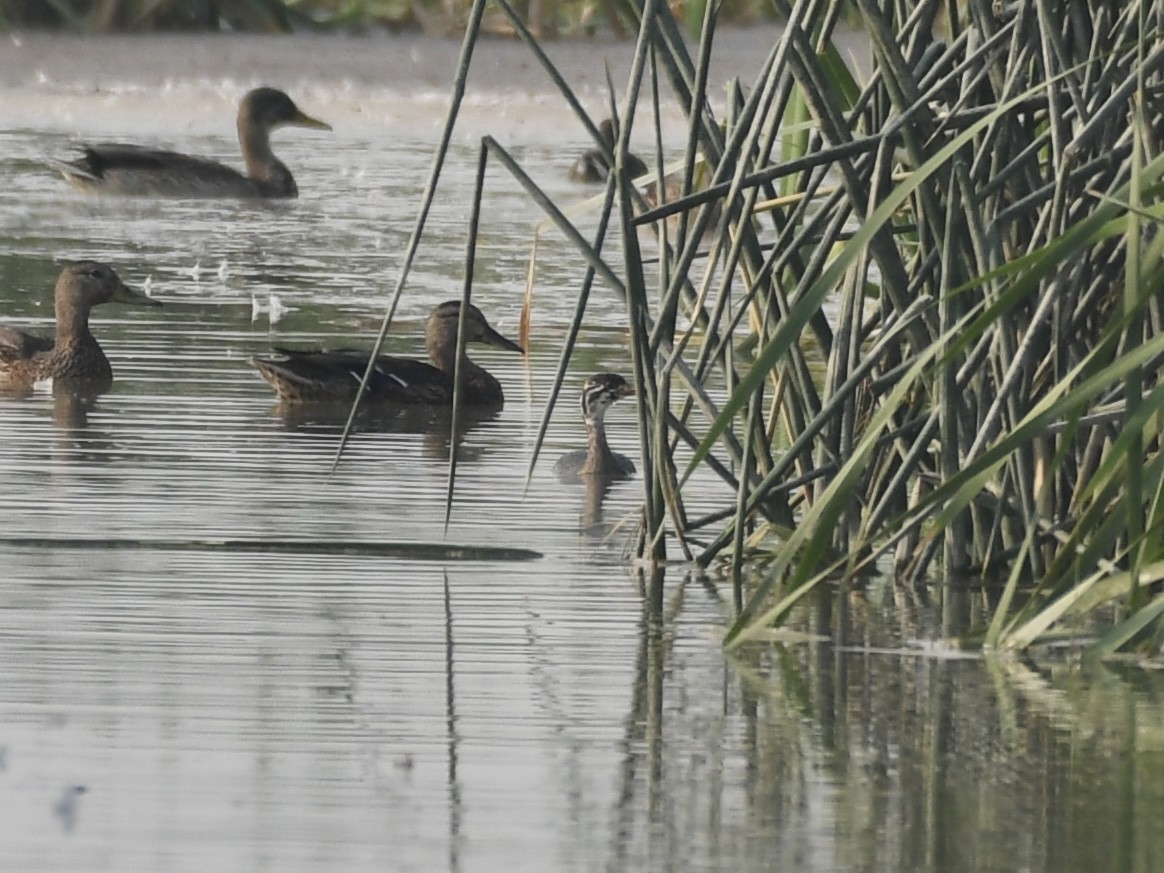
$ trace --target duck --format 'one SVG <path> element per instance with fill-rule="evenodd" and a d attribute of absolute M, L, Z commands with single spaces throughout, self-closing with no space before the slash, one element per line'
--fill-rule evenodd
<path fill-rule="evenodd" d="M 554 471 L 561 480 L 567 482 L 580 482 L 585 477 L 601 477 L 609 479 L 627 478 L 634 475 L 636 471 L 634 463 L 626 456 L 612 451 L 608 444 L 605 431 L 604 418 L 606 410 L 619 399 L 636 395 L 634 387 L 617 373 L 599 373 L 588 378 L 583 386 L 581 394 L 581 409 L 588 436 L 588 449 L 569 452 L 559 458 L 555 464 Z"/>
<path fill-rule="evenodd" d="M 54 165 L 73 186 L 87 193 L 184 198 L 296 198 L 299 190 L 290 171 L 274 154 L 270 145 L 270 133 L 281 126 L 297 126 L 331 131 L 330 125 L 305 114 L 284 91 L 269 87 L 250 90 L 240 101 L 237 119 L 238 135 L 247 175 L 215 161 L 160 149 L 117 143 L 83 146 L 81 158 L 70 161 L 53 161 Z"/>
<path fill-rule="evenodd" d="M 426 322 L 426 347 L 432 363 L 384 355 L 377 357 L 366 387 L 365 400 L 383 404 L 447 407 L 452 405 L 460 300 L 451 300 L 434 307 Z M 309 403 L 352 402 L 368 367 L 369 353 L 356 350 L 299 350 L 275 348 L 276 357 L 252 357 L 251 362 L 274 389 L 281 403 Z M 462 403 L 477 407 L 501 407 L 504 403 L 503 387 L 494 376 L 464 355 L 462 359 L 463 385 Z M 481 343 L 524 354 L 524 349 L 491 327 L 481 310 L 469 303 L 466 315 L 467 342 Z"/>
<path fill-rule="evenodd" d="M 102 392 L 112 383 L 113 373 L 109 360 L 90 330 L 89 319 L 91 308 L 111 301 L 160 307 L 160 302 L 125 285 L 112 267 L 100 262 L 87 260 L 67 265 L 59 273 L 54 292 L 56 323 L 56 337 L 47 337 L 0 324 L 0 388 L 8 392 L 28 392 L 37 383 L 51 379 L 55 388 L 62 385 L 86 386 Z"/>
<path fill-rule="evenodd" d="M 583 153 L 571 167 L 568 174 L 570 179 L 577 182 L 598 183 L 607 181 L 610 170 L 610 165 L 602 149 L 590 149 Z M 628 152 L 626 156 L 626 168 L 632 178 L 644 175 L 648 170 L 646 164 L 636 156 Z M 613 151 L 615 143 L 614 124 L 612 119 L 606 118 L 599 124 L 599 132 L 609 149 Z"/>

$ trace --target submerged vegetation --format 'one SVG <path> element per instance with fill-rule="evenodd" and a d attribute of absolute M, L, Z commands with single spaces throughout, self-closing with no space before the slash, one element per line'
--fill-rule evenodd
<path fill-rule="evenodd" d="M 941 591 L 978 577 L 993 618 L 976 636 L 990 646 L 1025 648 L 1054 631 L 1091 632 L 1096 651 L 1160 647 L 1164 606 L 1164 455 L 1159 450 L 1164 352 L 1159 216 L 1163 1 L 1118 8 L 1100 0 L 1073 0 L 1057 15 L 1045 4 L 860 1 L 860 23 L 872 42 L 871 70 L 852 69 L 831 42 L 842 6 L 834 0 L 776 4 L 789 25 L 753 81 L 737 84 L 721 114 L 708 98 L 705 78 L 718 20 L 709 6 L 694 59 L 667 5 L 644 3 L 630 78 L 612 111 L 619 130 L 597 235 L 587 241 L 497 142 L 483 140 L 479 181 L 489 160 L 501 161 L 589 262 L 558 376 L 565 371 L 596 278 L 625 301 L 639 407 L 644 499 L 639 558 L 654 562 L 676 557 L 723 569 L 734 581 L 738 617 L 727 638 L 734 645 L 780 623 L 799 600 L 823 582 L 846 584 L 874 570 Z M 699 176 L 708 187 L 649 210 L 625 169 L 631 125 L 656 113 L 662 80 L 690 121 L 680 194 Z M 724 483 L 721 510 L 693 518 L 684 501 L 685 483 L 701 465 Z M 599 144 L 600 133 L 511 6 L 495 0 Z M 482 20 L 483 1 L 470 18 L 453 104 L 431 184 L 435 185 Z M 403 288 L 428 208 L 425 202 L 397 290 Z M 658 265 L 641 247 L 656 230 Z M 471 280 L 474 225 L 466 271 L 466 294 Z M 607 229 L 616 228 L 622 245 L 608 245 Z"/>

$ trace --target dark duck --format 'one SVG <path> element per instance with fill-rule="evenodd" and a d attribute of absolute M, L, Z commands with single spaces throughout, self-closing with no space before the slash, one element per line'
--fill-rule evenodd
<path fill-rule="evenodd" d="M 187 198 L 296 198 L 299 190 L 290 171 L 273 153 L 270 143 L 270 133 L 281 126 L 295 126 L 329 130 L 330 126 L 303 113 L 283 91 L 263 86 L 247 93 L 240 102 L 237 119 L 238 135 L 246 170 L 245 174 L 215 161 L 166 150 L 116 143 L 97 144 L 84 147 L 82 157 L 73 161 L 53 162 L 71 184 L 85 192 L 118 195 Z"/>

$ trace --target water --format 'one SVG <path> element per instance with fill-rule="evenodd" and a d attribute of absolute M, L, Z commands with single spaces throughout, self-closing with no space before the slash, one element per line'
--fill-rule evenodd
<path fill-rule="evenodd" d="M 344 869 L 349 870 L 1164 870 L 1161 687 L 1155 674 L 1130 667 L 1073 667 L 1069 657 L 984 662 L 949 645 L 951 611 L 972 615 L 983 594 L 959 591 L 965 611 L 884 582 L 798 616 L 798 633 L 726 658 L 718 645 L 730 612 L 726 587 L 672 567 L 661 581 L 661 621 L 651 620 L 651 586 L 624 563 L 640 482 L 616 483 L 603 500 L 552 479 L 552 459 L 583 442 L 573 393 L 556 409 L 539 464 L 525 487 L 530 454 L 583 263 L 552 231 L 542 237 L 529 358 L 490 349 L 476 355 L 505 385 L 506 409 L 464 435 L 449 533 L 444 532 L 448 439 L 443 433 L 369 429 L 359 433 L 333 475 L 334 425 L 285 419 L 247 358 L 277 343 L 348 345 L 371 341 L 400 264 L 442 116 L 448 48 L 419 39 L 402 53 L 412 73 L 376 77 L 376 43 L 155 40 L 78 43 L 28 38 L 1 57 L 0 313 L 19 326 L 51 324 L 51 286 L 61 258 L 98 257 L 166 303 L 159 311 L 107 305 L 94 326 L 116 369 L 115 387 L 87 411 L 60 406 L 47 394 L 0 403 L 0 621 L 0 868 L 18 870 Z M 83 199 L 42 166 L 88 135 L 168 144 L 235 163 L 231 103 L 258 80 L 285 84 L 305 110 L 334 124 L 334 133 L 285 129 L 274 140 L 301 187 L 300 201 L 272 206 Z M 423 319 L 433 304 L 459 295 L 477 138 L 492 128 L 554 198 L 583 198 L 564 178 L 581 133 L 532 76 L 483 58 L 498 74 L 472 92 L 423 250 L 389 338 L 394 352 L 422 356 Z M 500 331 L 514 336 L 537 212 L 502 172 L 491 172 L 473 298 Z M 571 372 L 572 392 L 595 370 L 629 371 L 620 305 L 600 289 Z M 607 416 L 612 445 L 637 457 L 633 410 L 622 403 Z M 529 561 L 448 554 L 455 545 L 533 549 Z M 712 480 L 699 481 L 692 504 L 710 509 L 732 501 Z M 578 75 L 595 76 L 592 48 L 574 57 Z M 287 75 L 309 56 L 318 70 Z M 251 542 L 294 544 L 256 552 Z"/>

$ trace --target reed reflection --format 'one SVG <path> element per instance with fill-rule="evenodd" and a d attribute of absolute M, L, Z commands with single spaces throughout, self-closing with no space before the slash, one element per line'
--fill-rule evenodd
<path fill-rule="evenodd" d="M 621 749 L 622 759 L 620 782 L 610 840 L 608 870 L 642 870 L 642 846 L 636 844 L 644 833 L 666 834 L 669 842 L 684 829 L 672 815 L 676 807 L 668 801 L 670 777 L 665 741 L 668 734 L 666 699 L 667 678 L 670 674 L 677 611 L 668 610 L 665 598 L 666 569 L 660 565 L 637 571 L 636 577 L 642 600 L 639 628 L 639 646 L 635 661 L 635 676 Z M 676 589 L 679 603 L 687 580 L 683 579 Z"/>
<path fill-rule="evenodd" d="M 461 832 L 463 812 L 463 792 L 458 770 L 460 738 L 456 708 L 453 606 L 448 573 L 446 569 L 442 574 L 445 629 L 445 687 L 447 754 L 448 827 L 448 869 L 453 873 L 459 873 L 461 868 L 460 859 L 463 838 Z"/>

